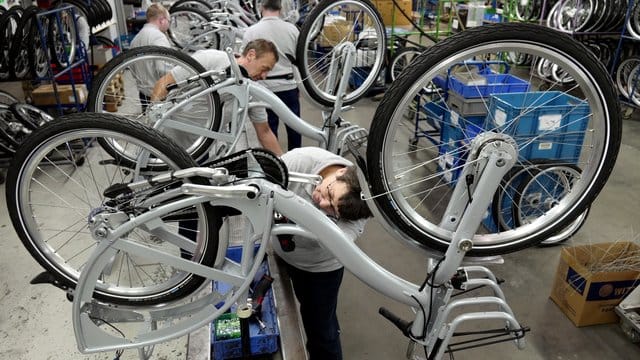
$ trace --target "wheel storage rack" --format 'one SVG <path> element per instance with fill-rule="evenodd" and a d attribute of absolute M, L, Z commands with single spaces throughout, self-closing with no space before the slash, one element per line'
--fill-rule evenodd
<path fill-rule="evenodd" d="M 46 76 L 40 78 L 34 79 L 37 82 L 47 82 L 52 85 L 55 98 L 55 105 L 47 106 L 57 109 L 58 114 L 62 114 L 65 109 L 74 108 L 78 111 L 83 111 L 86 106 L 86 101 L 82 102 L 78 101 L 79 87 L 80 83 L 84 85 L 88 91 L 91 81 L 91 74 L 87 57 L 86 48 L 80 39 L 75 14 L 75 9 L 71 6 L 66 6 L 40 12 L 36 15 L 38 31 L 45 54 L 47 54 L 48 64 L 47 72 Z M 69 50 L 64 51 L 62 55 L 65 59 L 66 67 L 53 70 L 51 55 L 48 48 L 48 30 L 42 20 L 45 17 L 49 16 L 51 21 L 56 21 L 59 27 L 62 27 L 64 12 L 68 12 L 72 16 L 76 39 L 75 44 L 76 47 L 73 62 L 69 61 Z M 58 89 L 58 83 L 67 83 L 71 85 L 72 91 L 74 95 L 72 103 L 64 103 L 61 99 Z M 58 35 L 60 41 L 67 50 L 73 44 L 68 38 L 61 31 Z M 79 80 L 74 76 L 74 72 L 79 73 Z"/>

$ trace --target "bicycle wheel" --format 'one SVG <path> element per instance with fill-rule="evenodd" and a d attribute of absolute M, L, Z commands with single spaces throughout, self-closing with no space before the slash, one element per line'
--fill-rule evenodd
<path fill-rule="evenodd" d="M 196 166 L 195 162 L 169 138 L 146 127 L 110 114 L 83 113 L 65 116 L 40 128 L 22 143 L 15 156 L 7 175 L 6 195 L 9 213 L 16 232 L 31 255 L 48 271 L 69 287 L 75 286 L 81 271 L 96 245 L 96 239 L 91 234 L 91 218 L 106 217 L 111 221 L 120 223 L 127 220 L 129 213 L 138 216 L 162 202 L 153 198 L 167 198 L 183 181 L 151 185 L 149 188 L 106 196 L 117 186 L 150 177 L 155 173 L 124 166 L 107 153 L 97 142 L 97 138 L 109 138 L 161 159 L 173 170 Z M 174 270 L 170 265 L 133 257 L 122 251 L 115 256 L 96 289 L 96 298 L 116 304 L 145 305 L 162 303 L 186 296 L 200 286 L 203 280 L 192 274 Z M 195 262 L 210 265 L 214 263 L 217 250 L 219 220 L 213 208 L 204 203 L 179 207 L 146 225 L 142 224 L 127 235 L 127 239 L 168 253 L 179 254 Z M 180 245 L 179 241 L 195 242 L 192 250 Z M 189 182 L 207 184 L 206 179 L 193 178 Z M 186 221 L 190 221 L 190 226 L 181 226 Z"/>
<path fill-rule="evenodd" d="M 389 72 L 391 80 L 394 81 L 399 75 L 403 71 L 408 67 L 417 56 L 419 56 L 422 51 L 420 49 L 411 47 L 413 48 L 405 48 L 401 50 L 395 54 L 391 62 Z"/>
<path fill-rule="evenodd" d="M 640 57 L 633 56 L 624 60 L 619 64 L 615 74 L 615 79 L 617 88 L 620 94 L 626 98 L 630 98 L 628 84 L 628 80 L 633 72 L 633 71 L 638 64 L 640 64 Z"/>
<path fill-rule="evenodd" d="M 4 91 L 0 90 L 0 104 L 10 105 L 18 102 L 18 99 L 9 93 Z"/>
<path fill-rule="evenodd" d="M 207 2 L 203 0 L 180 0 L 171 5 L 172 9 L 174 7 L 181 7 L 194 8 L 205 13 L 215 8 L 212 5 Z"/>
<path fill-rule="evenodd" d="M 474 247 L 467 255 L 482 256 L 512 252 L 535 244 L 571 223 L 594 199 L 605 183 L 615 162 L 621 139 L 621 116 L 616 94 L 606 70 L 583 45 L 557 31 L 530 24 L 512 23 L 469 29 L 436 44 L 414 61 L 410 71 L 406 71 L 392 84 L 378 108 L 372 122 L 367 153 L 369 177 L 375 202 L 379 209 L 397 229 L 427 248 L 445 251 L 454 232 L 441 223 L 468 152 L 469 143 L 480 133 L 479 141 L 494 133 L 508 135 L 518 145 L 517 166 L 526 166 L 534 159 L 548 159 L 579 166 L 583 172 L 572 188 L 547 215 L 504 232 L 479 230 L 473 237 Z M 572 86 L 538 78 L 532 66 L 505 65 L 498 67 L 483 66 L 487 61 L 507 64 L 508 52 L 524 53 L 557 66 L 575 82 Z M 422 136 L 413 148 L 409 142 L 416 134 L 414 119 L 425 118 L 424 113 L 431 113 L 432 127 L 440 130 L 436 136 Z M 420 107 L 411 109 L 415 99 L 420 99 Z M 423 91 L 436 86 L 440 91 Z M 429 124 L 417 123 L 421 128 Z"/>
<path fill-rule="evenodd" d="M 87 106 L 88 111 L 114 113 L 150 126 L 154 125 L 147 112 L 149 103 L 142 97 L 150 95 L 155 82 L 163 76 L 171 69 L 178 66 L 188 70 L 191 75 L 196 75 L 205 71 L 201 64 L 186 54 L 179 51 L 162 47 L 142 47 L 132 49 L 111 59 L 93 80 Z M 220 99 L 218 93 L 212 93 L 193 99 L 172 114 L 169 119 L 186 125 L 196 126 L 213 131 L 218 131 L 220 127 L 221 115 Z M 189 133 L 172 128 L 158 129 L 168 135 L 197 160 L 208 150 L 212 143 L 213 139 L 197 134 Z M 213 82 L 212 78 L 203 78 L 169 93 L 167 102 L 177 99 L 188 92 L 192 93 L 212 86 Z M 103 144 L 107 149 L 112 148 L 112 155 L 135 161 L 135 157 L 128 154 L 116 145 Z"/>
<path fill-rule="evenodd" d="M 378 12 L 369 0 L 324 0 L 312 9 L 301 28 L 296 51 L 296 56 L 304 87 L 313 100 L 324 106 L 332 106 L 336 99 L 337 82 L 331 80 L 332 76 L 328 72 L 333 61 L 334 53 L 338 62 L 344 59 L 341 45 L 348 42 L 368 44 L 356 50 L 354 66 L 350 74 L 350 86 L 343 99 L 343 104 L 350 104 L 356 101 L 366 93 L 375 83 L 382 68 L 386 51 L 386 35 L 384 25 Z"/>
<path fill-rule="evenodd" d="M 74 13 L 70 8 L 51 15 L 48 28 L 48 43 L 52 59 L 57 66 L 64 68 L 68 66 L 74 62 L 76 53 L 77 40 L 76 28 L 74 18 Z M 66 3 L 60 6 L 68 6 Z"/>
<path fill-rule="evenodd" d="M 577 166 L 568 164 L 558 165 L 548 161 L 540 161 L 532 160 L 530 165 L 525 167 L 518 166 L 511 169 L 501 182 L 499 189 L 494 195 L 492 203 L 492 210 L 493 224 L 499 227 L 499 231 L 505 231 L 522 225 L 522 220 L 516 216 L 524 212 L 520 209 L 516 209 L 523 196 L 522 192 L 526 185 L 533 181 L 535 182 L 540 171 L 550 168 L 553 168 L 562 175 L 565 171 L 579 174 L 580 170 Z M 540 244 L 542 246 L 549 246 L 558 244 L 567 240 L 579 230 L 586 220 L 589 210 L 589 206 L 575 221 L 557 233 L 543 240 Z M 558 185 L 565 185 L 567 181 L 554 183 L 555 187 L 542 186 L 538 188 L 541 192 L 539 196 L 540 198 L 544 195 L 547 199 L 546 203 L 550 205 L 552 193 L 558 191 Z M 549 176 L 543 178 L 548 185 Z M 533 195 L 528 193 L 528 197 L 533 200 Z"/>
<path fill-rule="evenodd" d="M 170 9 L 171 21 L 168 31 L 169 37 L 178 48 L 193 51 L 200 49 L 218 48 L 220 42 L 219 35 L 213 31 L 214 25 L 210 23 L 209 17 L 205 12 L 193 7 L 173 7 Z"/>
<path fill-rule="evenodd" d="M 634 39 L 640 39 L 640 2 L 636 2 L 629 16 L 625 26 L 627 30 Z"/>
<path fill-rule="evenodd" d="M 9 106 L 9 108 L 13 113 L 17 120 L 18 120 L 25 126 L 30 130 L 34 130 L 48 122 L 52 121 L 55 119 L 44 111 L 34 106 L 28 104 L 20 103 L 14 103 Z"/>
<path fill-rule="evenodd" d="M 30 73 L 31 67 L 34 63 L 34 48 L 32 43 L 36 18 L 36 14 L 41 10 L 35 6 L 29 6 L 24 11 L 21 17 L 16 31 L 12 40 L 12 44 L 9 53 L 9 67 L 11 76 L 17 79 L 22 79 L 27 77 Z"/>
<path fill-rule="evenodd" d="M 5 80 L 11 78 L 10 52 L 14 35 L 17 32 L 23 10 L 20 6 L 13 6 L 0 17 L 0 80 Z"/>

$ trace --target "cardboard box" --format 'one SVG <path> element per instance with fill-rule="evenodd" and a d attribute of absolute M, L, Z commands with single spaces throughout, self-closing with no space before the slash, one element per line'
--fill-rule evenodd
<path fill-rule="evenodd" d="M 69 85 L 57 85 L 58 99 L 59 97 L 60 104 L 70 104 L 72 105 L 76 103 L 76 97 L 78 105 L 87 102 L 87 87 L 83 84 L 76 84 L 75 86 L 76 94 L 73 90 L 72 85 L 68 84 Z M 54 88 L 52 84 L 43 84 L 34 89 L 31 95 L 34 105 L 48 106 L 49 105 L 57 105 L 57 103 Z"/>
<path fill-rule="evenodd" d="M 326 47 L 332 47 L 344 41 L 355 41 L 353 30 L 353 22 L 338 18 L 334 18 L 330 23 L 325 24 L 322 30 L 322 36 L 319 37 L 319 42 L 321 46 Z"/>
<path fill-rule="evenodd" d="M 398 7 L 395 6 L 393 0 L 375 0 L 374 4 L 378 11 L 382 17 L 385 26 L 410 25 L 410 21 L 401 13 L 400 8 L 408 17 L 413 17 L 412 0 L 396 0 Z"/>
<path fill-rule="evenodd" d="M 112 48 L 103 46 L 95 46 L 92 51 L 93 51 L 89 58 L 92 59 L 94 65 L 101 67 L 105 65 L 109 61 L 113 58 L 113 53 Z"/>
<path fill-rule="evenodd" d="M 630 293 L 640 282 L 640 272 L 636 270 L 630 270 L 617 265 L 640 258 L 640 246 L 630 242 L 618 242 L 595 244 L 563 248 L 550 297 L 576 326 L 584 326 L 619 322 L 614 310 L 626 294 Z"/>

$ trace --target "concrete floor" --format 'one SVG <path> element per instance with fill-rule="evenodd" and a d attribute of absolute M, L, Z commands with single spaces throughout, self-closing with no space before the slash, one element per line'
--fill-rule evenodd
<path fill-rule="evenodd" d="M 496 275 L 506 280 L 502 288 L 519 321 L 532 329 L 526 338 L 528 343 L 524 350 L 518 351 L 510 342 L 453 354 L 456 359 L 640 359 L 640 346 L 631 343 L 616 324 L 576 328 L 548 298 L 561 247 L 533 248 L 505 256 L 503 265 L 490 266 Z M 0 261 L 0 359 L 31 360 L 114 359 L 113 354 L 81 355 L 76 348 L 71 321 L 71 305 L 60 291 L 48 285 L 29 285 L 28 281 L 42 270 L 28 254 L 13 231 L 5 206 L 0 209 L 0 237 L 3 243 Z M 640 243 L 640 229 L 637 222 L 640 209 L 640 122 L 636 120 L 625 120 L 623 144 L 613 175 L 595 203 L 584 227 L 567 245 L 625 240 L 633 240 Z M 340 294 L 339 308 L 344 358 L 362 360 L 403 359 L 408 341 L 388 322 L 376 313 L 379 307 L 384 306 L 408 319 L 411 310 L 377 293 L 347 273 Z M 414 282 L 421 282 L 425 275 L 426 259 L 423 253 L 396 240 L 387 234 L 375 220 L 371 220 L 358 244 L 372 258 L 392 272 Z M 185 359 L 187 339 L 182 338 L 157 347 L 155 359 Z M 357 104 L 357 110 L 347 113 L 344 117 L 367 127 L 378 103 L 370 99 L 365 99 Z M 312 122 L 318 122 L 318 111 L 306 104 L 303 108 L 303 117 Z M 126 350 L 121 359 L 138 359 L 135 352 Z M 4 185 L 0 185 L 0 203 L 4 203 Z"/>

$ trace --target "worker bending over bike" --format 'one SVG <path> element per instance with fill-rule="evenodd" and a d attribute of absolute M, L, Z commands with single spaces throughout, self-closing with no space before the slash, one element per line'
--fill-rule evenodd
<path fill-rule="evenodd" d="M 311 360 L 338 360 L 342 358 L 338 319 L 336 313 L 338 294 L 344 271 L 343 265 L 326 249 L 316 240 L 299 236 L 274 236 L 273 250 L 287 263 L 287 269 L 291 279 L 296 297 L 300 305 L 300 312 L 307 339 L 306 347 Z M 332 218 L 349 239 L 353 241 L 363 233 L 366 219 L 372 215 L 361 195 L 361 189 L 355 169 L 350 161 L 323 149 L 312 147 L 302 147 L 288 152 L 281 156 L 289 171 L 321 175 L 323 179 L 315 188 L 306 184 L 290 183 L 288 189 L 305 199 L 312 202 L 328 216 Z"/>
<path fill-rule="evenodd" d="M 256 80 L 264 79 L 269 71 L 273 68 L 278 59 L 277 49 L 273 43 L 262 38 L 248 43 L 239 57 L 235 57 L 237 64 L 245 69 L 251 79 Z M 261 146 L 279 155 L 283 153 L 277 139 L 268 125 L 266 109 L 262 107 L 252 107 L 248 109 L 249 118 L 252 123 Z M 194 74 L 177 65 L 155 83 L 150 100 L 157 101 L 165 99 L 168 93 L 167 86 L 186 79 Z M 230 66 L 229 58 L 226 52 L 212 49 L 198 51 L 191 56 L 208 71 L 224 70 Z M 230 102 L 234 98 L 230 95 L 224 95 L 220 97 L 223 104 L 223 114 L 224 118 L 232 116 Z"/>

